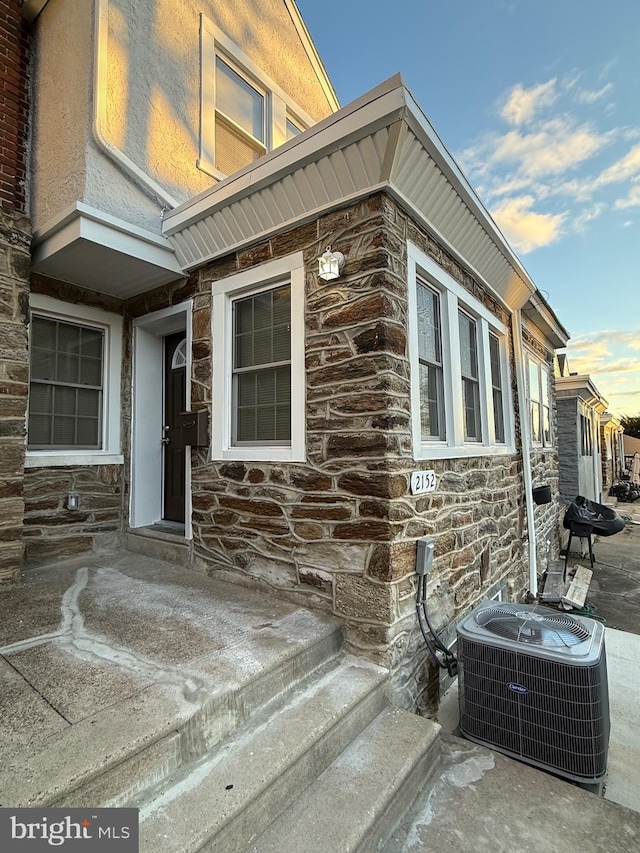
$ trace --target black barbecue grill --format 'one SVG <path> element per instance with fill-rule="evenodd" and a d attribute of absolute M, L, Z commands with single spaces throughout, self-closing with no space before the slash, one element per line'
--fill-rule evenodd
<path fill-rule="evenodd" d="M 570 531 L 566 552 L 564 574 L 566 580 L 567 564 L 573 537 L 586 538 L 588 542 L 591 568 L 595 567 L 592 540 L 592 533 L 601 536 L 611 536 L 621 531 L 625 525 L 624 521 L 611 507 L 589 500 L 579 494 L 568 507 L 563 520 L 563 526 Z"/>

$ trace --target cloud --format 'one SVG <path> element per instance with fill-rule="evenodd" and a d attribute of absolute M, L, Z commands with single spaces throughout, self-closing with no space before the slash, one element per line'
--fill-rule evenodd
<path fill-rule="evenodd" d="M 532 251 L 537 248 L 548 245 L 560 238 L 566 214 L 537 213 L 531 209 L 536 200 L 530 195 L 513 198 L 506 198 L 491 211 L 492 215 L 510 243 L 515 249 L 525 253 Z"/>
<path fill-rule="evenodd" d="M 631 187 L 626 198 L 616 200 L 614 205 L 616 209 L 624 209 L 632 207 L 640 206 L 640 184 L 636 184 Z M 625 223 L 625 225 L 631 224 L 630 221 L 629 223 Z"/>
<path fill-rule="evenodd" d="M 598 177 L 595 182 L 596 186 L 606 185 L 611 183 L 624 181 L 640 175 L 640 144 L 637 144 L 623 157 L 604 170 Z"/>
<path fill-rule="evenodd" d="M 613 84 L 608 83 L 598 90 L 579 90 L 576 95 L 576 100 L 585 104 L 592 104 L 600 100 L 613 90 Z"/>
<path fill-rule="evenodd" d="M 588 227 L 592 222 L 600 217 L 605 209 L 605 204 L 599 203 L 594 205 L 591 209 L 583 211 L 582 213 L 572 218 L 571 222 L 573 231 L 577 233 L 585 233 Z"/>
<path fill-rule="evenodd" d="M 587 124 L 575 128 L 567 119 L 554 119 L 540 125 L 536 132 L 522 134 L 517 131 L 510 131 L 504 136 L 494 138 L 493 162 L 514 162 L 519 174 L 534 178 L 550 175 L 562 174 L 580 164 L 593 156 L 608 144 L 608 136 L 595 133 Z"/>
<path fill-rule="evenodd" d="M 519 126 L 530 121 L 538 110 L 554 103 L 558 97 L 556 90 L 556 77 L 546 82 L 526 89 L 520 84 L 515 85 L 510 92 L 500 114 L 510 125 Z"/>

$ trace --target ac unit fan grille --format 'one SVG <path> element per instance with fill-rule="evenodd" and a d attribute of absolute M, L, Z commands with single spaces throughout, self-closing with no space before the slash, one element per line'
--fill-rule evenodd
<path fill-rule="evenodd" d="M 573 777 L 585 779 L 599 778 L 606 770 L 608 738 L 608 705 L 606 689 L 606 671 L 603 666 L 577 667 L 476 643 L 459 636 L 459 648 L 463 662 L 462 673 L 464 702 L 460 728 L 468 736 Z M 508 685 L 515 683 L 526 685 L 526 695 L 515 692 Z"/>
<path fill-rule="evenodd" d="M 530 608 L 526 610 L 521 606 L 513 604 L 503 604 L 486 608 L 476 614 L 475 619 L 477 624 L 496 635 L 519 643 L 547 647 L 571 647 L 587 640 L 590 635 L 585 625 L 572 617 L 564 614 L 555 614 L 547 608 Z"/>

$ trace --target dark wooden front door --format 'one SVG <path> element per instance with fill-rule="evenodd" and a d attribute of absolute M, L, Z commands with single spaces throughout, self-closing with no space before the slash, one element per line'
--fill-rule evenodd
<path fill-rule="evenodd" d="M 186 409 L 186 369 L 181 358 L 176 361 L 181 365 L 174 367 L 174 354 L 185 337 L 184 331 L 167 336 L 164 340 L 164 393 L 163 458 L 164 472 L 163 519 L 185 523 L 185 448 L 182 443 L 182 436 L 180 426 L 180 413 Z"/>

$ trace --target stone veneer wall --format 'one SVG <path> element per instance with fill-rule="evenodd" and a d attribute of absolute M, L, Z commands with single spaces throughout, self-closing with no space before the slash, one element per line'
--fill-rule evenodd
<path fill-rule="evenodd" d="M 39 563 L 92 551 L 98 552 L 116 549 L 119 543 L 122 525 L 122 465 L 117 465 L 26 469 L 24 490 L 25 496 L 24 537 L 26 563 Z M 71 491 L 76 492 L 81 496 L 81 507 L 72 511 L 65 508 L 66 494 Z"/>
<path fill-rule="evenodd" d="M 77 466 L 27 468 L 24 472 L 24 499 L 25 503 L 24 528 L 25 563 L 34 564 L 91 551 L 99 552 L 117 547 L 120 541 L 123 524 L 123 465 L 79 465 Z M 124 306 L 120 300 L 40 275 L 32 275 L 31 291 L 76 304 L 81 304 L 121 314 Z M 81 496 L 81 506 L 77 511 L 66 510 L 66 494 L 73 490 Z M 127 388 L 127 378 L 123 376 L 123 389 Z"/>
<path fill-rule="evenodd" d="M 28 384 L 27 326 L 31 228 L 29 221 L 24 215 L 0 207 L 0 486 L 0 585 L 19 582 L 23 555 L 22 533 L 23 529 L 23 479 L 25 444 L 25 425 Z"/>
<path fill-rule="evenodd" d="M 511 598 L 523 598 L 527 583 L 523 546 L 525 517 L 521 459 L 516 455 L 415 463 L 412 457 L 409 406 L 409 366 L 406 345 L 407 305 L 407 238 L 416 243 L 504 321 L 509 319 L 494 299 L 383 193 L 241 252 L 210 263 L 198 271 L 195 288 L 182 296 L 194 295 L 192 401 L 195 409 L 211 406 L 211 282 L 268 260 L 302 249 L 306 267 L 307 463 L 299 464 L 209 462 L 205 450 L 192 452 L 194 561 L 209 572 L 229 573 L 331 611 L 343 618 L 349 647 L 391 667 L 396 702 L 423 711 L 433 704 L 438 678 L 425 663 L 426 651 L 415 620 L 415 538 L 427 534 L 436 536 L 436 559 L 430 589 L 432 615 L 437 626 L 448 626 L 490 588 L 501 583 Z M 329 284 L 318 280 L 315 260 L 328 243 L 346 255 L 343 277 Z M 418 467 L 435 468 L 439 479 L 436 493 L 416 496 L 409 495 L 409 473 Z M 175 302 L 175 292 L 165 290 L 128 309 L 137 314 Z"/>

